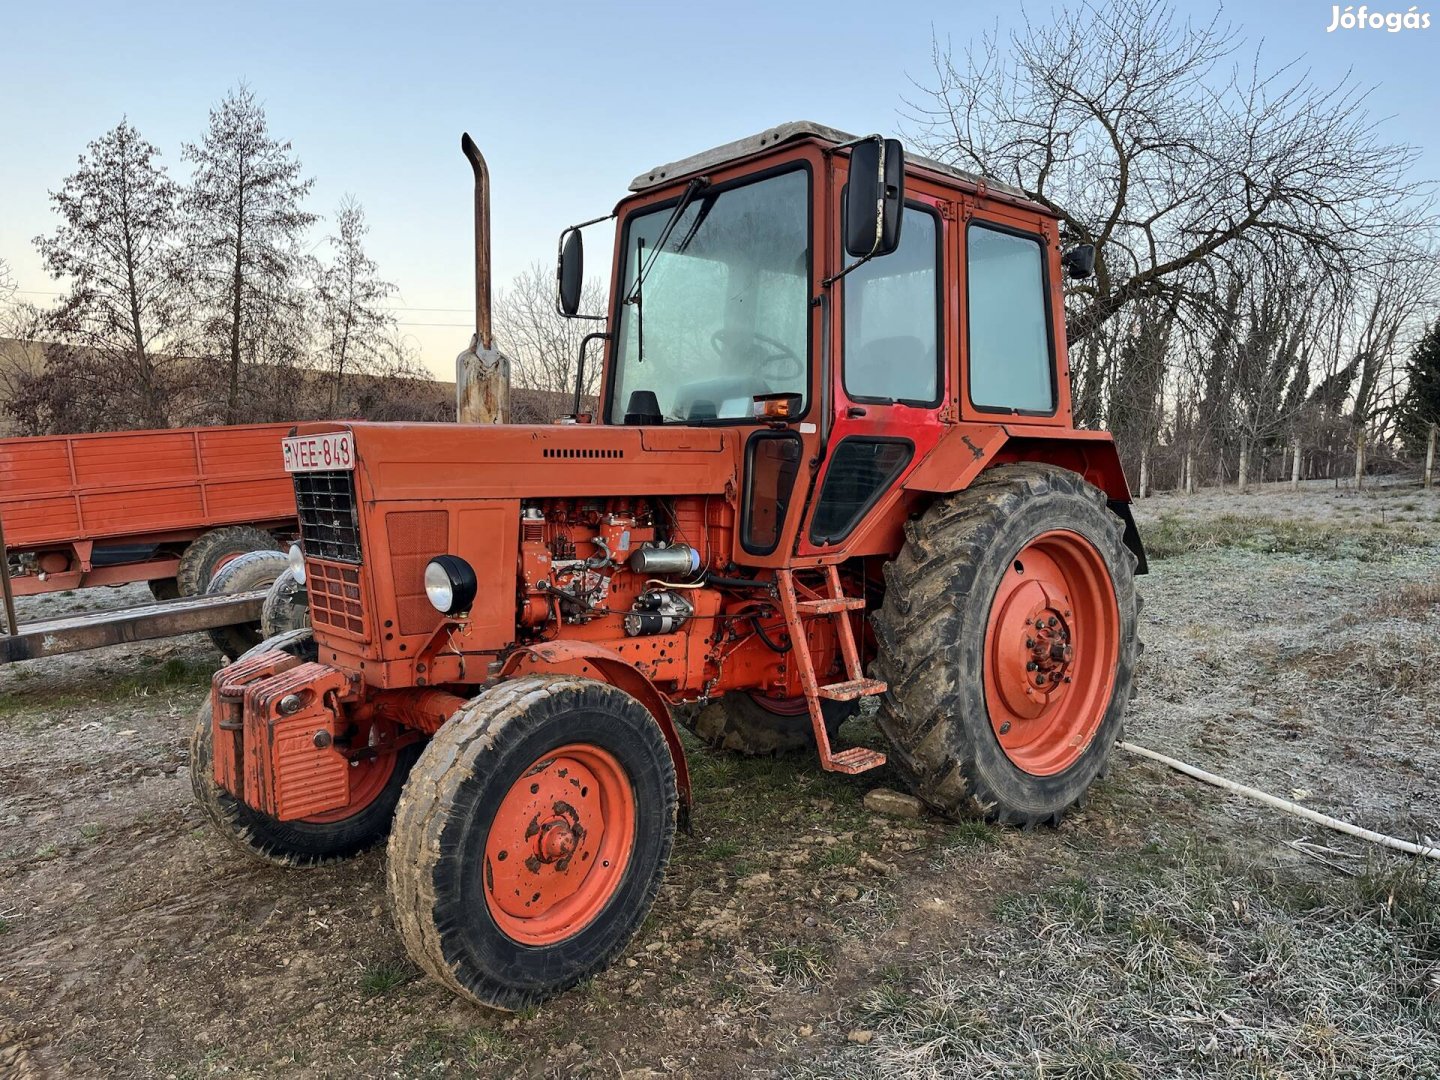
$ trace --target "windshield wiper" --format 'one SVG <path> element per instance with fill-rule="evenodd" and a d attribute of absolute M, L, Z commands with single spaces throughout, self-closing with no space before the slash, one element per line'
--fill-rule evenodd
<path fill-rule="evenodd" d="M 684 193 L 667 220 L 647 260 L 638 268 L 636 281 L 626 299 L 625 304 L 638 303 L 644 279 L 653 265 L 658 254 L 663 249 L 678 221 L 695 197 L 710 186 L 709 177 L 698 177 L 691 180 Z"/>
<path fill-rule="evenodd" d="M 680 200 L 670 214 L 648 259 L 644 259 L 644 236 L 637 236 L 636 243 L 637 274 L 635 283 L 625 301 L 626 305 L 633 304 L 636 310 L 636 326 L 637 340 L 636 363 L 643 363 L 644 357 L 643 313 L 642 289 L 643 282 L 659 253 L 663 249 L 680 218 L 695 196 L 710 186 L 709 177 L 698 177 L 691 180 Z M 684 242 L 688 244 L 690 237 Z"/>

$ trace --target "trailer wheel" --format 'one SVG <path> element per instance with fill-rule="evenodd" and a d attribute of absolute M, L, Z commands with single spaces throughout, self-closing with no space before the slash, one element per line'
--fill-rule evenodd
<path fill-rule="evenodd" d="M 252 526 L 237 525 L 218 528 L 205 533 L 189 544 L 181 555 L 177 569 L 176 580 L 181 596 L 204 596 L 215 573 L 228 562 L 240 555 L 254 551 L 281 551 L 281 546 L 270 533 Z"/>
<path fill-rule="evenodd" d="M 690 731 L 712 748 L 731 751 L 750 756 L 775 755 L 814 748 L 815 739 L 804 698 L 777 699 L 744 692 L 732 692 L 702 706 L 687 706 L 676 710 L 676 715 Z M 828 735 L 833 741 L 844 721 L 858 712 L 858 703 L 824 700 L 822 710 Z"/>
<path fill-rule="evenodd" d="M 890 686 L 880 703 L 879 722 L 894 751 L 890 758 L 918 796 L 949 817 L 977 816 L 1026 826 L 1057 822 L 1101 773 L 1120 734 L 1139 652 L 1135 557 L 1123 544 L 1121 520 L 1108 509 L 1104 495 L 1073 472 L 1037 464 L 995 467 L 964 492 L 938 502 L 906 527 L 907 542 L 897 559 L 886 566 L 887 595 L 873 622 L 879 647 L 873 671 Z"/>
<path fill-rule="evenodd" d="M 206 591 L 206 595 L 232 595 L 271 587 L 288 568 L 286 556 L 280 552 L 268 550 L 256 550 L 237 556 L 223 565 L 212 578 Z M 264 639 L 276 635 L 264 631 L 263 620 L 213 628 L 207 632 L 215 645 L 231 662 Z M 298 627 L 281 626 L 275 633 Z"/>
<path fill-rule="evenodd" d="M 151 579 L 148 583 L 149 590 L 156 601 L 165 602 L 176 599 L 180 596 L 178 583 L 176 578 L 164 578 L 162 579 Z"/>
<path fill-rule="evenodd" d="M 604 966 L 624 947 L 645 919 L 665 875 L 676 828 L 677 796 L 674 766 L 660 728 L 643 705 L 611 685 L 573 676 L 533 676 L 502 683 L 473 699 L 442 727 L 422 753 L 401 798 L 388 848 L 387 878 L 397 930 L 413 959 L 436 980 L 481 1005 L 502 1010 L 519 1009 L 563 991 Z"/>
<path fill-rule="evenodd" d="M 290 867 L 310 867 L 351 856 L 375 845 L 386 837 L 408 772 L 421 751 L 416 743 L 391 754 L 354 767 L 366 771 L 365 776 L 352 776 L 352 803 L 345 810 L 298 821 L 279 822 L 250 808 L 219 787 L 213 777 L 211 704 L 208 695 L 198 713 L 190 745 L 190 772 L 192 789 L 207 817 L 229 844 L 255 859 Z M 308 631 L 287 633 L 261 643 L 253 652 L 277 648 L 312 661 L 318 652 Z"/>
<path fill-rule="evenodd" d="M 297 581 L 293 570 L 287 567 L 273 582 L 263 605 L 260 624 L 262 634 L 267 638 L 289 631 L 311 627 L 306 586 Z"/>

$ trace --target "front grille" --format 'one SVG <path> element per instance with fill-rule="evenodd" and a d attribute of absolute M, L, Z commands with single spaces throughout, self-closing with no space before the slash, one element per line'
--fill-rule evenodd
<path fill-rule="evenodd" d="M 297 508 L 304 552 L 307 558 L 321 559 L 360 564 L 361 554 L 357 511 L 355 503 L 353 470 L 295 473 L 294 480 Z"/>
<path fill-rule="evenodd" d="M 364 612 L 365 608 L 359 570 L 351 567 L 320 562 L 307 558 L 307 590 L 312 623 L 316 626 L 359 641 L 366 641 Z"/>

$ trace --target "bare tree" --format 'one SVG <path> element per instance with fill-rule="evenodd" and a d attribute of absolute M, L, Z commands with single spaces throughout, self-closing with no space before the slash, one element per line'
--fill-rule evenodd
<path fill-rule="evenodd" d="M 1320 89 L 1287 68 L 1267 75 L 1257 61 L 1239 65 L 1239 37 L 1215 18 L 1199 24 L 1180 19 L 1164 0 L 1099 0 L 1056 11 L 1044 24 L 1027 21 L 1003 48 L 992 34 L 956 61 L 946 49 L 934 48 L 937 82 L 913 111 L 918 143 L 942 158 L 1008 182 L 1056 212 L 1069 239 L 1098 245 L 1094 281 L 1071 292 L 1070 339 L 1082 341 L 1137 298 L 1164 295 L 1184 285 L 1188 269 L 1243 246 L 1266 246 L 1281 237 L 1314 248 L 1335 261 L 1366 261 L 1369 244 L 1422 215 L 1406 171 L 1416 156 L 1412 148 L 1384 143 L 1363 106 L 1364 94 L 1350 82 Z"/>
<path fill-rule="evenodd" d="M 329 382 L 328 410 L 331 417 L 339 414 L 346 377 L 357 374 L 373 375 L 396 355 L 394 350 L 387 347 L 394 320 L 381 305 L 394 291 L 394 286 L 380 278 L 377 265 L 364 250 L 364 237 L 368 230 L 362 206 L 348 195 L 341 203 L 336 218 L 336 232 L 329 239 L 333 260 L 327 265 L 317 267 L 314 310 L 317 320 L 319 360 Z"/>
<path fill-rule="evenodd" d="M 556 288 L 554 270 L 536 262 L 513 279 L 509 286 L 498 293 L 494 305 L 495 337 L 501 349 L 512 358 L 512 376 L 517 386 L 569 395 L 574 394 L 580 339 L 597 328 L 593 322 L 563 317 L 556 309 Z M 600 377 L 599 350 L 592 344 L 586 367 L 583 396 L 592 397 L 598 393 Z M 603 285 L 592 279 L 583 286 L 581 310 L 594 311 L 602 309 L 606 299 Z"/>
<path fill-rule="evenodd" d="M 114 128 L 89 145 L 77 168 L 50 197 L 60 222 L 54 232 L 35 241 L 47 270 L 69 288 L 45 318 L 43 328 L 52 342 L 44 374 L 53 392 L 69 399 L 64 406 L 83 430 L 169 426 L 177 358 L 185 352 L 189 322 L 187 281 L 177 236 L 179 228 L 179 189 L 158 160 L 159 152 L 125 119 Z"/>
<path fill-rule="evenodd" d="M 202 329 L 209 354 L 223 359 L 226 376 L 217 414 L 229 423 L 270 415 L 294 388 L 293 368 L 302 359 L 305 298 L 301 279 L 304 263 L 299 242 L 316 217 L 300 205 L 314 182 L 304 178 L 290 142 L 272 138 L 263 106 L 243 84 L 232 91 L 210 112 L 207 131 L 200 143 L 184 145 L 184 155 L 195 167 L 187 199 L 196 282 L 203 310 Z M 252 384 L 247 394 L 242 384 L 247 373 Z"/>

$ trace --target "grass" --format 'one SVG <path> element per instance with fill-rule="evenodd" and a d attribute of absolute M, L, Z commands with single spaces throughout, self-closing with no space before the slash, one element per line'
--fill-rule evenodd
<path fill-rule="evenodd" d="M 951 944 L 955 951 L 878 982 L 843 1023 L 877 1031 L 870 1046 L 838 1049 L 830 1058 L 798 1067 L 797 1077 L 911 1077 L 956 1076 L 1110 1078 L 1217 1076 L 1433 1076 L 1440 1071 L 1440 883 L 1431 867 L 1388 860 L 1352 877 L 1307 863 L 1258 872 L 1218 849 L 1187 841 L 1181 832 L 1174 847 L 1161 846 L 1141 872 L 1135 860 L 1108 860 L 1056 881 L 1045 890 L 1009 895 L 998 904 L 994 922 Z"/>
<path fill-rule="evenodd" d="M 382 995 L 413 980 L 417 974 L 416 969 L 407 962 L 394 960 L 385 960 L 368 965 L 362 974 L 361 987 L 365 994 L 372 997 Z"/>
<path fill-rule="evenodd" d="M 1323 559 L 1354 559 L 1364 562 L 1380 561 L 1424 546 L 1429 542 L 1425 533 L 1412 524 L 1339 525 L 1247 515 L 1223 514 L 1201 519 L 1164 514 L 1146 526 L 1143 536 L 1148 557 L 1161 560 L 1200 551 L 1229 548 L 1260 554 L 1291 554 Z"/>
<path fill-rule="evenodd" d="M 216 667 L 216 661 L 191 658 L 171 657 L 163 662 L 114 682 L 109 696 L 147 696 L 164 691 L 187 690 L 198 690 L 209 686 Z"/>
<path fill-rule="evenodd" d="M 826 979 L 832 973 L 824 952 L 818 945 L 788 942 L 773 947 L 767 955 L 766 962 L 777 982 L 797 984 L 803 986 Z"/>

